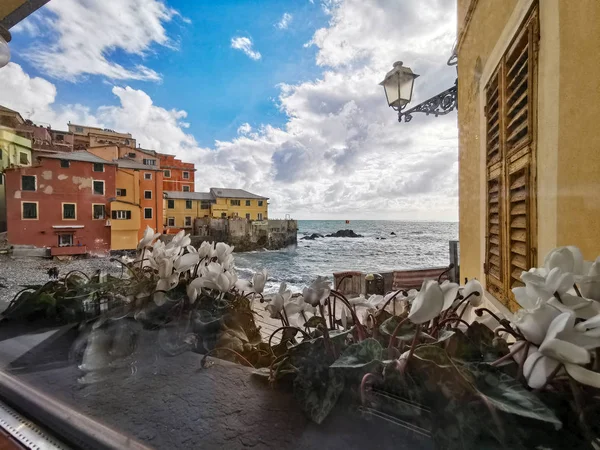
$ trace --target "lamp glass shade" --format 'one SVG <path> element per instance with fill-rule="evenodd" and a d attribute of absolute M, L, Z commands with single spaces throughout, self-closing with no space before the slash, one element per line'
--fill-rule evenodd
<path fill-rule="evenodd" d="M 409 67 L 404 67 L 402 62 L 395 62 L 392 70 L 386 74 L 385 79 L 380 83 L 384 88 L 387 99 L 388 105 L 396 109 L 400 109 L 411 101 L 414 83 L 414 81 L 419 75 L 415 74 Z"/>

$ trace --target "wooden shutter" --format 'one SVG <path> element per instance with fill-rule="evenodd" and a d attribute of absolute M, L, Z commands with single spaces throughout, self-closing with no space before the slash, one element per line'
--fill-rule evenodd
<path fill-rule="evenodd" d="M 486 233 L 486 255 L 485 268 L 487 285 L 489 290 L 496 298 L 501 299 L 504 293 L 504 266 L 503 235 L 502 231 L 504 226 L 504 191 L 503 186 L 504 170 L 502 145 L 501 83 L 500 68 L 491 78 L 486 88 L 486 104 L 485 108 L 486 122 L 486 162 L 487 184 Z"/>
<path fill-rule="evenodd" d="M 535 265 L 536 219 L 535 192 L 535 144 L 536 140 L 535 109 L 537 68 L 536 63 L 539 31 L 536 5 L 501 60 L 496 72 L 490 79 L 485 91 L 486 109 L 486 166 L 487 200 L 486 223 L 487 233 L 485 271 L 488 290 L 511 310 L 518 308 L 511 290 L 522 285 L 520 278 L 522 272 Z"/>

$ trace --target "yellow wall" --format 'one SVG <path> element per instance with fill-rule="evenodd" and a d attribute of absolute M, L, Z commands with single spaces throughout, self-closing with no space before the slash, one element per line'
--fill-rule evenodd
<path fill-rule="evenodd" d="M 485 241 L 481 228 L 481 218 L 485 211 L 481 205 L 481 187 L 480 182 L 482 174 L 481 164 L 482 162 L 479 136 L 481 111 L 479 94 L 482 71 L 512 12 L 517 0 L 504 0 L 500 2 L 493 0 L 479 0 L 475 9 L 458 54 L 459 88 L 458 98 L 459 148 L 459 228 L 461 277 L 482 279 L 482 253 L 484 249 Z M 466 9 L 471 0 L 459 0 L 459 9 Z"/>
<path fill-rule="evenodd" d="M 199 217 L 210 216 L 210 209 L 201 209 L 201 200 L 191 200 L 192 204 L 192 209 L 186 209 L 186 200 L 182 199 L 172 199 L 174 202 L 174 209 L 169 209 L 167 198 L 164 201 L 164 221 L 166 226 L 168 223 L 168 218 L 175 218 L 175 227 L 180 228 L 184 228 L 186 216 L 192 218 L 192 227 L 194 218 Z"/>
<path fill-rule="evenodd" d="M 6 197 L 3 172 L 6 167 L 13 166 L 32 166 L 31 140 L 17 135 L 9 129 L 0 126 L 0 178 L 0 204 L 0 232 L 6 231 Z M 21 164 L 20 159 L 20 153 L 27 153 L 28 164 Z"/>
<path fill-rule="evenodd" d="M 595 57 L 600 36 L 600 2 L 593 0 L 566 2 L 558 0 L 539 1 L 540 37 L 538 61 L 537 128 L 537 248 L 539 264 L 550 249 L 558 245 L 578 245 L 587 260 L 595 259 L 600 253 L 600 137 L 597 124 L 600 111 L 600 58 Z M 513 35 L 510 30 L 514 28 L 515 18 L 531 4 L 531 0 L 478 0 L 471 19 L 459 44 L 459 188 L 461 276 L 483 278 L 483 256 L 485 244 L 484 173 L 481 97 L 480 89 Z M 458 11 L 465 11 L 472 0 L 458 0 Z"/>
<path fill-rule="evenodd" d="M 246 214 L 250 214 L 250 220 L 258 220 L 258 213 L 262 213 L 262 219 L 264 220 L 268 219 L 268 202 L 265 198 L 263 201 L 263 206 L 258 206 L 258 199 L 244 199 L 222 198 L 217 198 L 216 203 L 212 205 L 212 217 L 218 218 L 222 217 L 222 213 L 226 213 L 226 217 L 233 217 L 236 215 L 241 218 L 246 218 Z M 240 200 L 240 206 L 231 205 L 231 200 Z M 250 200 L 250 206 L 246 206 L 246 201 Z"/>
<path fill-rule="evenodd" d="M 136 249 L 138 242 L 138 232 L 140 228 L 141 213 L 140 202 L 139 172 L 131 170 L 118 168 L 117 172 L 116 183 L 116 188 L 122 189 L 126 189 L 126 196 L 119 196 L 116 201 L 111 203 L 111 250 Z M 131 220 L 116 219 L 112 219 L 112 210 L 122 210 L 131 211 Z"/>

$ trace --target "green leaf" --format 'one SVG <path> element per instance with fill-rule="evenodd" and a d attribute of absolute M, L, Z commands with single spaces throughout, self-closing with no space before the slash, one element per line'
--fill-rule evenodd
<path fill-rule="evenodd" d="M 326 323 L 324 318 L 320 316 L 315 315 L 308 319 L 304 325 L 306 327 L 311 328 L 315 328 L 319 326 L 320 325 L 326 326 Z"/>
<path fill-rule="evenodd" d="M 450 357 L 464 361 L 483 361 L 483 356 L 478 345 L 472 341 L 459 329 L 456 328 L 452 330 L 454 334 L 444 341 L 444 348 Z"/>
<path fill-rule="evenodd" d="M 294 395 L 302 409 L 313 422 L 320 424 L 324 420 L 335 405 L 344 387 L 344 380 L 341 375 L 323 366 L 319 367 L 305 366 L 300 369 L 294 381 Z"/>
<path fill-rule="evenodd" d="M 362 369 L 368 371 L 374 366 L 380 364 L 383 358 L 384 349 L 378 341 L 372 338 L 368 338 L 358 343 L 349 346 L 335 362 L 331 366 L 332 369 Z"/>
<path fill-rule="evenodd" d="M 467 367 L 475 377 L 475 385 L 479 392 L 497 409 L 506 413 L 552 424 L 558 429 L 562 427 L 562 423 L 555 413 L 538 398 L 533 392 L 529 391 L 519 382 L 502 371 L 484 363 L 478 364 L 468 364 Z"/>
<path fill-rule="evenodd" d="M 396 336 L 396 339 L 403 342 L 412 341 L 416 331 L 416 327 L 411 321 L 405 321 L 400 328 Z M 403 317 L 393 316 L 386 320 L 378 327 L 381 334 L 390 338 L 398 325 L 403 319 Z M 428 334 L 420 331 L 420 339 L 433 340 L 433 338 Z"/>

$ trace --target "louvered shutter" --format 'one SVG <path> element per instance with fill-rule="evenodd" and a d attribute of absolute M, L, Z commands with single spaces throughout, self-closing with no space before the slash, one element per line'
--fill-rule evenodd
<path fill-rule="evenodd" d="M 502 147 L 501 143 L 502 137 L 501 88 L 500 69 L 491 78 L 486 88 L 486 104 L 485 108 L 486 120 L 486 162 L 487 184 L 486 238 L 486 253 L 485 270 L 488 289 L 497 299 L 502 300 L 504 296 L 504 266 L 503 235 L 502 230 L 504 226 L 504 195 L 503 183 L 504 171 Z"/>
<path fill-rule="evenodd" d="M 537 47 L 539 33 L 537 9 L 535 6 L 501 61 L 496 72 L 490 79 L 485 91 L 486 109 L 486 167 L 487 199 L 486 222 L 486 255 L 485 270 L 488 290 L 500 301 L 513 311 L 519 308 L 510 289 L 522 285 L 520 278 L 522 272 L 535 265 L 535 233 L 536 229 L 535 198 L 535 90 Z"/>

